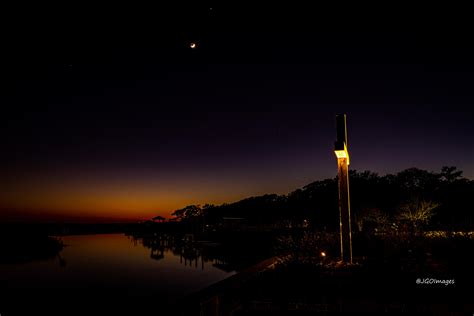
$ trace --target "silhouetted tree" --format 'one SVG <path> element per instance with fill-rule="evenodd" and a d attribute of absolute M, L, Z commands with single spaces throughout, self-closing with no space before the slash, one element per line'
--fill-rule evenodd
<path fill-rule="evenodd" d="M 441 180 L 446 182 L 450 184 L 457 180 L 461 179 L 462 178 L 462 174 L 463 172 L 459 170 L 457 170 L 457 167 L 453 166 L 443 166 L 441 170 L 441 172 L 440 176 Z"/>
<path fill-rule="evenodd" d="M 154 221 L 162 222 L 166 220 L 164 217 L 160 216 L 156 216 L 151 219 Z"/>
<path fill-rule="evenodd" d="M 413 168 L 407 169 L 395 174 L 389 174 L 382 176 L 369 171 L 359 172 L 355 170 L 350 170 L 351 210 L 353 221 L 356 225 L 360 224 L 361 229 L 365 226 L 369 229 L 383 230 L 387 220 L 393 225 L 400 212 L 400 205 L 405 201 L 429 201 L 439 205 L 431 217 L 429 222 L 423 224 L 432 229 L 472 229 L 474 225 L 474 211 L 472 213 L 471 198 L 474 194 L 474 181 L 462 177 L 462 172 L 454 167 L 443 167 L 439 173 Z M 236 217 L 245 218 L 246 222 L 252 225 L 270 224 L 276 226 L 294 227 L 306 220 L 312 228 L 322 230 L 335 231 L 339 230 L 339 223 L 337 179 L 333 178 L 313 182 L 286 195 L 267 194 L 260 196 L 251 197 L 232 203 L 225 203 L 221 205 L 206 204 L 202 208 L 197 205 L 191 205 L 172 213 L 179 220 L 193 218 L 202 216 L 203 222 L 213 225 L 219 225 L 224 217 Z"/>
<path fill-rule="evenodd" d="M 179 220 L 184 220 L 188 219 L 202 215 L 202 210 L 200 206 L 201 205 L 189 205 L 181 209 L 175 210 L 172 214 L 172 216 L 174 216 Z"/>

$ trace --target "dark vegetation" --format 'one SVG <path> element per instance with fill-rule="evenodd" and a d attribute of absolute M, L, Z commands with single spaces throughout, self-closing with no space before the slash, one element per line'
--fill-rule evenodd
<path fill-rule="evenodd" d="M 356 258 L 365 261 L 369 260 L 397 264 L 420 266 L 434 258 L 445 265 L 454 259 L 448 255 L 450 247 L 464 249 L 473 240 L 474 214 L 470 200 L 474 193 L 474 181 L 462 177 L 462 172 L 453 167 L 443 167 L 440 172 L 432 172 L 415 168 L 408 169 L 393 175 L 380 176 L 369 171 L 360 172 L 350 171 L 350 177 L 353 253 Z M 278 255 L 287 260 L 316 263 L 337 258 L 339 251 L 338 229 L 339 219 L 337 188 L 337 178 L 314 182 L 286 195 L 269 194 L 245 199 L 234 203 L 218 205 L 190 205 L 173 212 L 174 219 L 166 222 L 161 217 L 157 222 L 149 221 L 141 226 L 140 233 L 145 235 L 155 232 L 191 233 L 196 240 L 235 241 L 231 248 L 240 246 L 241 251 L 233 250 L 241 260 L 246 257 L 245 248 L 260 247 L 266 255 Z M 246 238 L 252 234 L 259 234 L 258 238 Z M 469 253 L 462 250 L 458 257 Z"/>
<path fill-rule="evenodd" d="M 26 263 L 37 260 L 48 260 L 56 257 L 63 248 L 63 245 L 60 239 L 46 235 L 26 233 L 13 235 L 2 232 L 0 235 L 0 264 L 11 264 Z"/>
<path fill-rule="evenodd" d="M 474 181 L 462 177 L 462 172 L 453 167 L 443 167 L 440 172 L 432 172 L 415 168 L 407 169 L 396 174 L 381 175 L 368 171 L 361 172 L 350 170 L 350 177 L 352 228 L 358 231 L 373 229 L 371 221 L 388 221 L 396 218 L 401 225 L 421 225 L 426 230 L 471 230 L 474 225 L 474 214 L 470 200 L 474 193 Z M 320 231 L 337 231 L 339 223 L 338 216 L 338 207 L 337 178 L 313 182 L 286 195 L 269 194 L 247 198 L 237 202 L 218 205 L 207 204 L 203 205 L 190 205 L 173 212 L 174 218 L 170 221 L 177 221 L 187 224 L 201 225 L 203 229 L 217 229 L 226 225 L 238 227 L 242 229 L 267 229 L 301 227 L 309 225 L 312 229 Z M 419 208 L 430 208 L 424 216 Z M 162 217 L 158 222 L 163 222 Z"/>
<path fill-rule="evenodd" d="M 350 172 L 351 205 L 354 264 L 348 265 L 339 261 L 338 207 L 337 179 L 317 181 L 286 195 L 264 195 L 229 204 L 200 206 L 192 205 L 174 212 L 176 224 L 182 224 L 203 236 L 211 236 L 219 232 L 234 233 L 236 239 L 254 230 L 272 237 L 273 254 L 278 257 L 277 264 L 236 288 L 232 287 L 216 294 L 219 308 L 207 302 L 207 308 L 218 308 L 222 314 L 263 315 L 302 315 L 368 312 L 379 313 L 450 313 L 454 315 L 470 311 L 469 290 L 474 279 L 471 272 L 474 262 L 471 257 L 474 241 L 473 225 L 474 215 L 470 200 L 474 193 L 474 181 L 462 178 L 462 172 L 453 167 L 443 167 L 440 173 L 411 168 L 392 175 L 380 176 L 371 172 Z M 440 280 L 454 280 L 455 285 L 418 285 L 415 281 L 419 278 L 434 278 Z"/>

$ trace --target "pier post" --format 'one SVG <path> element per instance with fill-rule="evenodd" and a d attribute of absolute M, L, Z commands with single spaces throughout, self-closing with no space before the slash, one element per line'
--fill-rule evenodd
<path fill-rule="evenodd" d="M 350 206 L 349 183 L 349 173 L 348 166 L 350 161 L 347 146 L 347 135 L 346 114 L 338 114 L 336 117 L 336 121 L 337 139 L 335 143 L 335 148 L 334 148 L 337 159 L 338 167 L 338 181 L 339 203 L 340 227 L 341 261 L 349 263 L 352 263 L 352 252 L 351 229 Z"/>

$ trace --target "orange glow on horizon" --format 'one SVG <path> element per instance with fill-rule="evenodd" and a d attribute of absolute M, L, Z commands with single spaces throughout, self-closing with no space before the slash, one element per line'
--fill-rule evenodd
<path fill-rule="evenodd" d="M 75 171 L 53 173 L 34 171 L 16 175 L 4 180 L 5 184 L 0 191 L 0 221 L 58 220 L 84 221 L 138 221 L 151 219 L 156 216 L 171 218 L 171 213 L 176 210 L 192 204 L 198 204 L 203 205 L 207 203 L 218 205 L 227 202 L 237 201 L 249 196 L 262 194 L 269 191 L 285 193 L 290 189 L 272 188 L 264 188 L 259 184 L 252 183 L 245 179 L 234 181 L 223 180 L 205 176 L 199 177 L 193 177 L 177 175 L 170 177 L 158 174 L 152 174 L 145 177 L 116 173 L 111 175 L 91 172 L 75 173 Z"/>
<path fill-rule="evenodd" d="M 33 183 L 21 183 L 15 187 L 11 186 L 5 190 L 0 192 L 0 221 L 7 220 L 35 220 L 43 221 L 50 220 L 82 222 L 98 221 L 99 222 L 124 221 L 128 222 L 148 220 L 156 216 L 161 216 L 168 219 L 172 218 L 171 213 L 175 210 L 193 204 L 199 204 L 203 205 L 207 203 L 219 204 L 234 200 L 239 200 L 247 195 L 243 192 L 238 192 L 234 195 L 225 195 L 217 189 L 213 192 L 184 187 L 179 190 L 172 188 L 168 190 L 159 187 L 155 189 L 150 185 L 119 187 L 111 185 L 79 185 L 75 183 L 55 183 L 51 182 L 44 185 Z"/>

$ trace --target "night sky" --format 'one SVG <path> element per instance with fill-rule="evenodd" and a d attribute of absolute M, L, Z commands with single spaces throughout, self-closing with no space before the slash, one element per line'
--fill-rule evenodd
<path fill-rule="evenodd" d="M 376 20 L 328 16 L 323 12 L 304 9 L 269 14 L 261 10 L 247 16 L 242 8 L 203 5 L 185 9 L 145 13 L 129 12 L 73 16 L 24 18 L 3 42 L 7 52 L 3 62 L 0 176 L 0 220 L 135 220 L 160 215 L 168 216 L 174 210 L 189 204 L 232 202 L 249 196 L 267 193 L 287 193 L 313 181 L 336 176 L 336 160 L 333 150 L 335 135 L 335 113 L 347 113 L 351 169 L 369 170 L 382 174 L 393 173 L 413 166 L 438 172 L 443 165 L 453 165 L 464 171 L 464 176 L 474 179 L 473 133 L 474 76 L 472 35 L 463 24 L 414 24 L 398 19 L 382 25 L 383 14 Z"/>

